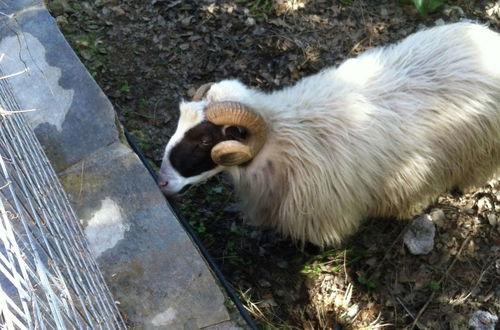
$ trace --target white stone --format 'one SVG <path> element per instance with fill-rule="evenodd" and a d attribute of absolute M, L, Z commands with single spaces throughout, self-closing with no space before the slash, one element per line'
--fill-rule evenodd
<path fill-rule="evenodd" d="M 490 225 L 494 227 L 495 226 L 497 225 L 498 221 L 496 214 L 492 213 L 490 215 L 489 213 L 487 217 L 489 224 L 490 222 Z"/>
<path fill-rule="evenodd" d="M 255 24 L 256 23 L 254 18 L 250 17 L 249 17 L 245 20 L 245 24 L 248 26 L 254 26 Z"/>
<path fill-rule="evenodd" d="M 158 326 L 158 327 L 162 326 L 164 327 L 170 325 L 174 321 L 177 314 L 176 310 L 170 307 L 167 310 L 161 313 L 156 315 L 152 320 L 151 322 L 154 326 Z"/>
<path fill-rule="evenodd" d="M 434 209 L 430 214 L 430 216 L 433 222 L 439 227 L 443 226 L 445 221 L 446 221 L 446 217 L 444 211 L 441 209 Z"/>
<path fill-rule="evenodd" d="M 89 242 L 90 248 L 96 258 L 100 256 L 105 251 L 112 248 L 123 238 L 126 231 L 128 231 L 128 226 L 123 224 L 123 217 L 119 205 L 107 196 L 101 203 L 101 207 L 92 217 L 87 223 L 85 230 L 86 236 Z"/>
<path fill-rule="evenodd" d="M 488 210 L 492 210 L 493 208 L 493 206 L 489 198 L 485 197 L 482 198 L 477 201 L 478 213 L 481 213 Z"/>
<path fill-rule="evenodd" d="M 436 26 L 441 26 L 446 24 L 444 20 L 440 18 L 438 19 L 434 22 Z"/>
<path fill-rule="evenodd" d="M 473 313 L 471 318 L 469 321 L 469 327 L 475 330 L 493 330 L 495 329 L 495 325 L 498 321 L 498 317 L 486 311 L 478 310 Z"/>

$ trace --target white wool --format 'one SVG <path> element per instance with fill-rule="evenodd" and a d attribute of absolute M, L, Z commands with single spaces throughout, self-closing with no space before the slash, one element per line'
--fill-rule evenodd
<path fill-rule="evenodd" d="M 234 80 L 227 80 L 213 85 L 207 94 L 206 102 L 235 101 L 243 103 L 262 115 L 268 124 L 268 138 L 262 150 L 249 165 L 228 168 L 250 217 L 255 223 L 276 228 L 296 240 L 308 241 L 321 246 L 338 244 L 357 229 L 362 220 L 372 217 L 388 217 L 407 218 L 420 211 L 441 193 L 454 187 L 462 188 L 483 183 L 498 173 L 500 162 L 500 35 L 482 26 L 466 23 L 457 23 L 415 33 L 395 45 L 371 50 L 342 64 L 301 80 L 294 86 L 268 94 L 253 90 Z"/>

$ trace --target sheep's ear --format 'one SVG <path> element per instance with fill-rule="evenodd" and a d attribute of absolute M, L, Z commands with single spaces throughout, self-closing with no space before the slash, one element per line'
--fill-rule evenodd
<path fill-rule="evenodd" d="M 238 141 L 232 140 L 221 142 L 212 148 L 211 155 L 212 160 L 217 164 L 224 166 L 234 166 L 242 164 L 248 161 L 252 158 L 252 154 L 248 146 Z"/>
<path fill-rule="evenodd" d="M 245 128 L 237 126 L 231 126 L 227 125 L 223 127 L 222 132 L 225 138 L 231 140 L 233 140 L 242 141 L 246 139 L 247 132 L 246 132 Z"/>

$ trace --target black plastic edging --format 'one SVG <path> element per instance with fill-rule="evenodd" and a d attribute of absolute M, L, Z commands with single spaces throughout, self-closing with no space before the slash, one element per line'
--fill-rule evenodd
<path fill-rule="evenodd" d="M 182 225 L 198 248 L 214 273 L 217 277 L 229 296 L 233 301 L 241 315 L 249 327 L 253 330 L 258 330 L 258 328 L 238 297 L 236 293 L 224 276 L 219 268 L 195 232 L 180 212 L 174 203 L 167 197 L 168 204 L 169 207 L 177 217 Z M 127 140 L 130 145 L 150 174 L 157 183 L 158 180 L 158 176 L 152 168 L 132 137 L 124 127 L 124 133 Z"/>

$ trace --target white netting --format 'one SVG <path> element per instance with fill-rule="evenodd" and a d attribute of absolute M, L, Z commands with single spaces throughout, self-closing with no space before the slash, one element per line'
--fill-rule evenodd
<path fill-rule="evenodd" d="M 20 109 L 6 79 L 0 79 L 0 329 L 119 329 L 125 326 L 99 270 L 88 248 L 86 240 L 55 173 L 33 132 L 25 121 Z"/>

